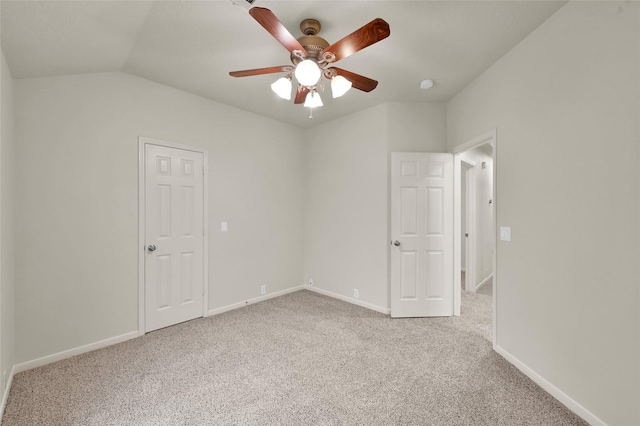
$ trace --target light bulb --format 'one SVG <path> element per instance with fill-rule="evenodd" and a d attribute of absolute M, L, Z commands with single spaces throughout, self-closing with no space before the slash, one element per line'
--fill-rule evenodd
<path fill-rule="evenodd" d="M 337 98 L 343 96 L 352 86 L 352 82 L 351 82 L 342 76 L 338 75 L 332 78 L 331 85 L 332 92 L 333 98 Z"/>
<path fill-rule="evenodd" d="M 272 91 L 276 93 L 280 97 L 286 100 L 290 100 L 291 96 L 292 84 L 290 78 L 282 77 L 272 84 L 271 85 Z"/>
<path fill-rule="evenodd" d="M 314 108 L 318 107 L 323 106 L 323 104 L 319 94 L 314 90 L 314 91 L 308 93 L 305 100 L 304 107 Z"/>
<path fill-rule="evenodd" d="M 321 71 L 317 64 L 313 61 L 308 59 L 300 62 L 296 67 L 294 74 L 299 83 L 303 86 L 310 87 L 315 86 L 319 80 L 321 76 Z"/>

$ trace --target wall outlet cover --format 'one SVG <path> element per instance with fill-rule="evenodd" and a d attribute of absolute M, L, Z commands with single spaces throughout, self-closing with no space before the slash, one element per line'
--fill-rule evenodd
<path fill-rule="evenodd" d="M 354 288 L 353 292 L 354 298 L 359 299 L 359 289 L 355 288 Z"/>
<path fill-rule="evenodd" d="M 267 290 L 267 286 L 266 285 L 262 285 L 260 289 L 260 291 L 261 295 L 262 295 L 266 294 Z"/>

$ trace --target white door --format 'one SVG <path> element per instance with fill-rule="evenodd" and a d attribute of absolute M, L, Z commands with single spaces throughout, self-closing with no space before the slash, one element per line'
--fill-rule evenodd
<path fill-rule="evenodd" d="M 204 290 L 203 255 L 204 251 L 203 242 L 204 221 L 203 212 L 204 184 L 203 170 L 204 165 L 203 153 L 149 144 L 145 144 L 145 237 L 146 241 L 145 270 L 145 328 L 147 332 L 203 316 L 203 294 Z"/>
<path fill-rule="evenodd" d="M 476 247 L 477 241 L 476 232 L 477 234 L 476 225 L 477 220 L 476 213 L 476 181 L 475 174 L 476 170 L 474 165 L 468 163 L 471 167 L 467 169 L 465 174 L 466 182 L 466 227 L 465 236 L 466 234 L 466 262 L 465 285 L 465 290 L 471 292 L 476 292 L 476 270 L 477 266 Z"/>
<path fill-rule="evenodd" d="M 453 308 L 453 155 L 437 153 L 392 153 L 391 202 L 391 234 L 392 238 L 391 259 L 391 317 L 453 316 Z"/>

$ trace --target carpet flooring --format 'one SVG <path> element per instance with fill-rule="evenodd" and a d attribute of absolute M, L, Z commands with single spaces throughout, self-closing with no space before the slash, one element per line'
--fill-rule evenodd
<path fill-rule="evenodd" d="M 480 294 L 488 296 L 492 296 L 493 294 L 493 278 L 491 278 L 476 290 L 476 294 Z M 466 273 L 467 272 L 463 271 L 461 273 L 461 287 L 462 291 L 465 291 Z"/>
<path fill-rule="evenodd" d="M 308 291 L 300 291 L 208 318 L 198 319 L 160 330 L 132 340 L 17 374 L 10 392 L 2 425 L 413 425 L 584 425 L 582 421 L 491 349 L 491 297 L 463 291 L 462 316 L 449 318 L 393 319 L 379 313 Z"/>

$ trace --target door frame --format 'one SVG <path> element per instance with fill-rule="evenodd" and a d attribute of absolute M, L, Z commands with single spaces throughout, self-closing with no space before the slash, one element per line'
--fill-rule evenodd
<path fill-rule="evenodd" d="M 498 235 L 497 218 L 497 168 L 498 160 L 497 155 L 498 151 L 497 142 L 497 129 L 495 128 L 490 131 L 459 145 L 453 147 L 450 152 L 454 154 L 454 315 L 460 315 L 461 293 L 461 196 L 461 185 L 460 181 L 461 169 L 461 161 L 460 154 L 466 151 L 488 143 L 493 146 L 493 207 L 492 211 L 494 231 L 493 246 L 493 329 L 492 338 L 493 348 L 495 349 L 497 345 L 497 314 L 498 310 L 497 303 L 497 284 L 498 280 L 497 265 L 497 259 L 498 255 L 497 248 Z"/>
<path fill-rule="evenodd" d="M 208 158 L 207 151 L 201 148 L 187 145 L 139 136 L 139 152 L 138 156 L 139 164 L 138 201 L 139 229 L 138 248 L 139 252 L 138 261 L 138 281 L 139 293 L 138 308 L 139 318 L 138 335 L 142 337 L 146 332 L 145 315 L 145 265 L 146 241 L 145 228 L 146 230 L 145 181 L 146 172 L 145 149 L 145 145 L 155 145 L 164 147 L 191 151 L 203 154 L 203 268 L 203 317 L 208 316 L 208 277 L 209 273 L 208 260 L 208 248 L 209 244 L 208 239 L 209 232 L 208 225 Z"/>

